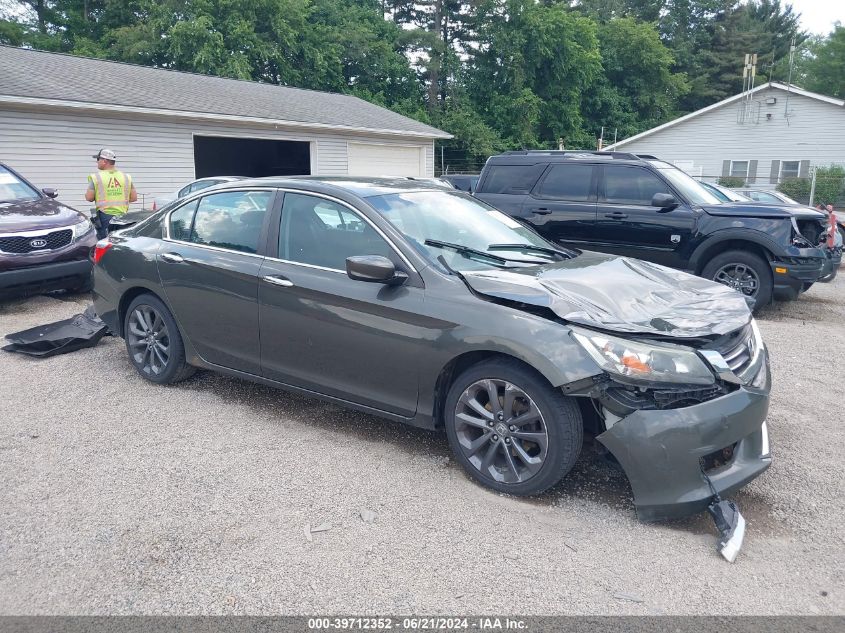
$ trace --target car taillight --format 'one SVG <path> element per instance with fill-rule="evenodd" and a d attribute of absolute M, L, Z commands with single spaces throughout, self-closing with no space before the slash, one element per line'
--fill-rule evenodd
<path fill-rule="evenodd" d="M 97 242 L 94 248 L 93 257 L 92 257 L 94 264 L 98 264 L 104 255 L 113 245 L 107 238 L 105 238 Z"/>

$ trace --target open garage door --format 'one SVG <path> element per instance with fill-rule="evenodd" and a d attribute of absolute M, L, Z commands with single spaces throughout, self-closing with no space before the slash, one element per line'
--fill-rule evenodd
<path fill-rule="evenodd" d="M 373 144 L 363 143 L 348 143 L 348 174 L 354 176 L 406 176 L 421 177 L 425 175 L 423 147 Z"/>
<path fill-rule="evenodd" d="M 196 177 L 227 176 L 261 177 L 287 175 L 310 175 L 310 143 L 306 142 L 245 138 L 225 137 L 194 136 L 194 156 Z"/>

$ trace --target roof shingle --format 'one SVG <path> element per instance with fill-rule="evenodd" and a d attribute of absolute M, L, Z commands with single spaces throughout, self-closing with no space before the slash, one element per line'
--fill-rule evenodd
<path fill-rule="evenodd" d="M 6 46 L 0 46 L 0 97 L 55 100 L 83 104 L 95 104 L 215 115 L 223 119 L 232 116 L 267 120 L 269 124 L 289 122 L 379 132 L 403 133 L 413 137 L 450 138 L 447 133 L 353 96 L 203 75 Z"/>

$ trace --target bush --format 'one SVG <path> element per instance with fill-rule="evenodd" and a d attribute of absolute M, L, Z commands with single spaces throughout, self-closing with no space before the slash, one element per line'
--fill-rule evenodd
<path fill-rule="evenodd" d="M 808 178 L 789 178 L 777 185 L 776 190 L 788 196 L 796 201 L 808 205 L 811 186 L 811 180 Z M 818 194 L 815 199 L 818 200 Z"/>
<path fill-rule="evenodd" d="M 727 176 L 723 176 L 718 179 L 718 184 L 730 188 L 739 188 L 745 186 L 745 179 L 741 177 Z"/>
<path fill-rule="evenodd" d="M 831 204 L 835 204 L 842 196 L 845 183 L 845 167 L 834 165 L 826 167 L 821 167 L 816 169 L 816 183 L 814 199 L 814 203 Z"/>

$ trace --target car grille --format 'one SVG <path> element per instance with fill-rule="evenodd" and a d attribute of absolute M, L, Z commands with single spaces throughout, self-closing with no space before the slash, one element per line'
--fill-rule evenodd
<path fill-rule="evenodd" d="M 750 324 L 722 337 L 706 348 L 718 351 L 734 374 L 739 375 L 748 367 L 754 357 L 755 349 L 755 341 L 752 328 Z"/>
<path fill-rule="evenodd" d="M 29 236 L 12 236 L 0 237 L 0 251 L 13 254 L 24 254 L 36 251 L 53 250 L 61 248 L 70 244 L 72 240 L 72 229 L 63 229 L 41 235 Z"/>

